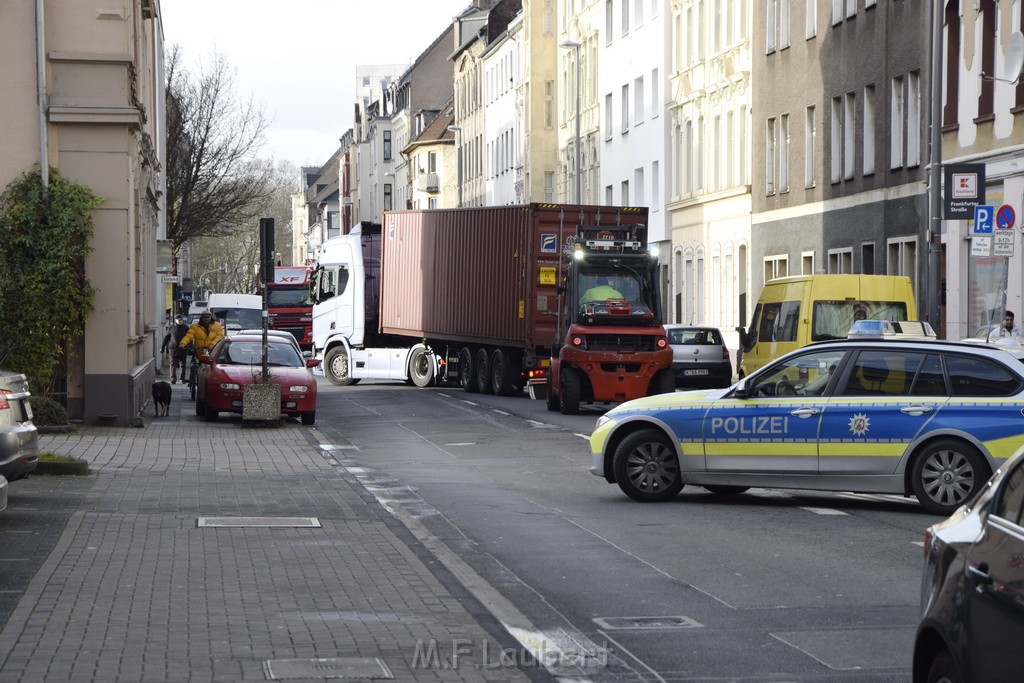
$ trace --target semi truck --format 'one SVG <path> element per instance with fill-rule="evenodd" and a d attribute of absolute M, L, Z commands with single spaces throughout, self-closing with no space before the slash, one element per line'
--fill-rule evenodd
<path fill-rule="evenodd" d="M 273 282 L 267 283 L 268 296 L 267 300 L 268 322 L 270 328 L 291 333 L 304 351 L 312 349 L 312 301 L 310 297 L 310 278 L 312 271 L 312 266 L 279 266 L 275 267 Z"/>
<path fill-rule="evenodd" d="M 647 208 L 543 204 L 516 206 L 386 211 L 380 224 L 365 222 L 322 244 L 311 280 L 314 351 L 329 382 L 344 386 L 366 379 L 404 380 L 423 387 L 440 381 L 457 382 L 465 391 L 504 395 L 518 393 L 530 384 L 548 388 L 548 407 L 572 414 L 585 402 L 609 403 L 672 390 L 671 353 L 661 321 L 661 307 L 656 279 L 656 259 L 646 251 Z M 607 279 L 617 295 L 583 302 L 584 295 Z"/>

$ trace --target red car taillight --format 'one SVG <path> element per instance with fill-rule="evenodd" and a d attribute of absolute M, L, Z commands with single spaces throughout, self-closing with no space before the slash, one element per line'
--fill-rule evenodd
<path fill-rule="evenodd" d="M 728 348 L 723 345 L 722 350 L 722 360 L 726 360 L 726 361 L 730 360 L 730 354 Z"/>
<path fill-rule="evenodd" d="M 9 400 L 8 402 L 7 398 L 12 392 L 5 390 L 0 390 L 0 409 L 9 409 L 10 407 Z"/>

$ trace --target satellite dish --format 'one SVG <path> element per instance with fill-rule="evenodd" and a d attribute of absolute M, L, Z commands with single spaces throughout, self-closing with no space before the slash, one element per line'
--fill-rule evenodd
<path fill-rule="evenodd" d="M 1011 34 L 1008 40 L 1004 53 L 1004 79 L 1010 82 L 1016 82 L 1020 76 L 1021 70 L 1024 65 L 1024 33 L 1017 31 Z"/>

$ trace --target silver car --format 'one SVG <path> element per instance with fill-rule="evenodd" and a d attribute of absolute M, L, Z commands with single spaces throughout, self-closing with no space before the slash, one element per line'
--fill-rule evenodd
<path fill-rule="evenodd" d="M 32 412 L 29 402 L 30 394 L 27 380 L 24 374 L 0 371 L 0 476 L 11 482 L 26 476 L 36 468 L 38 461 L 38 439 L 37 430 L 32 421 Z"/>
<path fill-rule="evenodd" d="M 676 388 L 720 388 L 730 386 L 732 382 L 732 368 L 729 351 L 725 345 L 721 332 L 716 327 L 669 324 L 664 326 L 673 355 L 672 369 Z"/>

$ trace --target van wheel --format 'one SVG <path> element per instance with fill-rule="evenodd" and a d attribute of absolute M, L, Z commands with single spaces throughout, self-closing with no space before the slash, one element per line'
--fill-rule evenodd
<path fill-rule="evenodd" d="M 676 453 L 669 440 L 663 432 L 653 429 L 645 429 L 628 435 L 616 449 L 613 461 L 613 469 L 617 485 L 626 495 L 639 502 L 664 502 L 676 497 L 683 487 L 680 467 Z"/>
<path fill-rule="evenodd" d="M 486 348 L 481 348 L 477 351 L 476 358 L 476 368 L 477 386 L 481 394 L 493 394 L 494 390 L 491 381 L 491 363 L 490 356 Z"/>
<path fill-rule="evenodd" d="M 989 467 L 980 453 L 966 442 L 956 439 L 940 439 L 929 444 L 917 454 L 912 464 L 911 484 L 914 494 L 927 511 L 944 516 L 949 516 L 959 507 L 972 501 L 981 490 L 990 475 Z"/>
<path fill-rule="evenodd" d="M 477 376 L 474 354 L 469 347 L 463 347 L 459 354 L 459 378 L 460 384 L 465 392 L 474 393 L 478 393 Z"/>
<path fill-rule="evenodd" d="M 337 386 L 346 386 L 356 384 L 359 380 L 351 377 L 351 370 L 347 351 L 343 345 L 336 345 L 327 352 L 324 359 L 324 368 L 327 379 L 333 384 Z"/>

